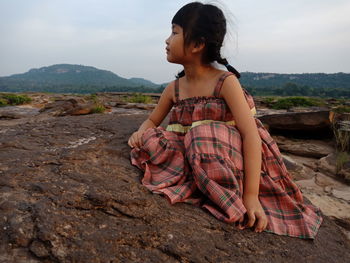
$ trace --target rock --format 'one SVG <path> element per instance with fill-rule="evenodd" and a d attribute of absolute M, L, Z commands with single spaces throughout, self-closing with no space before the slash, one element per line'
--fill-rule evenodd
<path fill-rule="evenodd" d="M 340 157 L 340 153 L 332 153 L 322 158 L 317 161 L 317 165 L 319 170 L 325 173 L 330 176 L 336 177 L 342 179 L 347 183 L 350 184 L 350 160 L 349 156 L 350 156 L 348 153 L 342 153 Z M 337 167 L 338 164 L 338 169 Z"/>
<path fill-rule="evenodd" d="M 0 124 L 0 130 L 7 129 L 0 135 L 0 144 L 7 147 L 0 147 L 0 228 L 0 253 L 2 262 L 230 262 L 234 261 L 265 262 L 304 261 L 306 257 L 309 262 L 332 262 L 336 257 L 346 261 L 350 260 L 350 244 L 335 222 L 326 215 L 315 241 L 310 241 L 267 233 L 255 233 L 250 229 L 239 231 L 232 226 L 218 220 L 202 209 L 188 204 L 180 204 L 170 205 L 164 197 L 150 193 L 140 182 L 141 172 L 130 164 L 129 156 L 130 150 L 127 141 L 132 132 L 144 121 L 148 114 L 126 115 L 117 113 L 98 115 L 52 117 L 42 120 L 39 115 L 27 122 L 14 125 L 10 129 Z M 335 210 L 326 212 L 333 215 L 343 207 L 337 206 L 340 201 L 333 196 L 319 198 L 311 189 L 306 189 L 317 196 L 309 195 L 316 204 L 324 204 Z M 347 212 L 345 205 L 343 213 Z"/>
<path fill-rule="evenodd" d="M 335 219 L 342 220 L 350 220 L 350 207 L 348 203 L 333 196 L 327 195 L 322 195 L 318 193 L 314 193 L 312 190 L 304 188 L 302 192 L 304 197 L 308 198 L 313 204 L 317 206 L 321 209 L 322 213 Z"/>
<path fill-rule="evenodd" d="M 134 108 L 147 110 L 154 109 L 156 105 L 157 104 L 153 104 L 137 103 L 129 103 L 125 104 L 119 104 L 115 105 L 118 107 L 122 107 L 128 109 L 132 109 Z"/>
<path fill-rule="evenodd" d="M 9 111 L 0 111 L 0 119 L 19 119 L 23 117 L 22 115 Z"/>
<path fill-rule="evenodd" d="M 65 112 L 73 109 L 78 103 L 78 101 L 74 99 L 63 100 L 63 99 L 61 100 L 57 100 L 51 103 L 46 104 L 45 107 L 40 110 L 40 112 L 48 112 L 52 113 L 53 116 L 57 116 L 63 112 Z"/>
<path fill-rule="evenodd" d="M 34 240 L 31 244 L 29 248 L 31 252 L 33 252 L 36 256 L 40 258 L 47 257 L 50 255 L 47 248 L 46 247 L 43 242 L 39 242 L 38 240 Z"/>
<path fill-rule="evenodd" d="M 12 106 L 0 107 L 0 120 L 8 120 L 19 119 L 23 118 L 37 115 L 39 113 L 38 109 L 35 108 L 31 106 L 25 105 L 21 105 L 19 106 Z"/>
<path fill-rule="evenodd" d="M 345 185 L 338 180 L 337 180 L 332 177 L 326 175 L 319 172 L 317 172 L 315 176 L 315 181 L 317 185 L 324 187 L 328 187 L 335 188 L 344 186 Z"/>
<path fill-rule="evenodd" d="M 335 176 L 337 171 L 336 170 L 336 154 L 334 153 L 332 153 L 328 155 L 319 159 L 317 162 L 318 169 L 322 172 L 323 172 L 330 176 Z"/>
<path fill-rule="evenodd" d="M 287 141 L 289 142 L 285 141 L 282 143 L 278 143 L 280 150 L 286 152 L 301 156 L 316 158 L 320 158 L 328 155 L 333 152 L 334 152 L 334 147 L 329 143 L 324 141 L 318 140 L 289 140 Z"/>
<path fill-rule="evenodd" d="M 327 107 L 312 106 L 308 107 L 299 106 L 295 107 L 292 107 L 286 111 L 289 112 L 304 112 L 321 111 L 329 111 L 329 108 Z"/>
<path fill-rule="evenodd" d="M 288 111 L 281 109 L 283 110 L 278 110 L 267 108 L 263 108 L 256 106 L 257 110 L 256 117 L 258 117 L 260 119 L 261 116 L 271 115 L 282 114 L 287 112 Z"/>
<path fill-rule="evenodd" d="M 66 100 L 58 100 L 54 102 L 44 105 L 46 106 L 39 111 L 41 112 L 45 112 L 49 113 L 54 116 L 58 116 L 77 115 L 82 115 L 89 114 L 93 112 L 93 110 L 96 106 L 93 102 L 87 103 L 82 99 L 71 99 L 73 98 Z"/>
<path fill-rule="evenodd" d="M 348 202 L 349 204 L 350 202 L 350 187 L 346 187 L 348 188 L 344 188 L 340 190 L 336 189 L 333 189 L 332 192 L 333 196 L 334 196 L 339 199 L 343 199 L 343 200 Z"/>
<path fill-rule="evenodd" d="M 283 131 L 302 131 L 310 133 L 321 132 L 330 132 L 331 128 L 330 127 L 331 124 L 329 118 L 329 110 L 319 110 L 321 111 L 301 112 L 288 112 L 276 114 L 265 115 L 258 117 L 264 124 L 268 125 L 270 130 Z"/>
<path fill-rule="evenodd" d="M 114 106 L 117 107 L 123 107 L 123 106 L 128 104 L 128 102 L 121 101 L 117 101 Z"/>
<path fill-rule="evenodd" d="M 285 155 L 282 154 L 284 162 L 288 171 L 291 175 L 294 180 L 300 180 L 313 178 L 315 174 L 315 172 L 311 169 L 299 163 L 293 159 L 293 157 Z"/>
<path fill-rule="evenodd" d="M 303 191 L 307 190 L 311 190 L 313 194 L 315 193 L 319 194 L 323 193 L 323 188 L 317 185 L 315 181 L 315 177 L 314 177 L 310 179 L 300 180 L 295 181 L 295 182 Z"/>
<path fill-rule="evenodd" d="M 58 116 L 75 115 L 84 115 L 92 113 L 93 109 L 94 109 L 95 105 L 94 103 L 87 103 L 83 104 L 79 104 L 77 105 L 73 108 L 66 111 L 61 112 Z"/>
<path fill-rule="evenodd" d="M 149 104 L 139 103 L 141 104 L 137 104 L 136 107 L 140 109 L 149 110 L 154 109 L 156 106 L 156 104 Z"/>

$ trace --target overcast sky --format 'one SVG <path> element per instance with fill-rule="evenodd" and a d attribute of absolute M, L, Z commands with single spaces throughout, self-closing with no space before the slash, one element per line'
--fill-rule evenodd
<path fill-rule="evenodd" d="M 111 71 L 123 77 L 142 77 L 157 83 L 167 82 L 173 79 L 175 74 L 181 69 L 181 65 L 171 64 L 166 61 L 165 40 L 171 32 L 171 19 L 179 8 L 190 1 L 178 0 L 25 0 L 0 0 L 0 76 L 23 73 L 30 69 L 62 63 L 87 65 Z M 343 72 L 350 73 L 350 0 L 344 0 L 227 0 L 205 2 L 218 3 L 224 9 L 229 22 L 229 36 L 225 42 L 223 54 L 238 71 L 289 73 L 306 73 L 323 72 L 328 73 Z"/>

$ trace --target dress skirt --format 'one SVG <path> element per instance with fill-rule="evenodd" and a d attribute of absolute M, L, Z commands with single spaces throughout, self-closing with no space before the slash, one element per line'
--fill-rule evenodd
<path fill-rule="evenodd" d="M 143 171 L 142 184 L 154 193 L 163 194 L 171 203 L 184 202 L 203 207 L 218 219 L 238 226 L 242 224 L 242 219 L 247 211 L 242 202 L 244 174 L 242 139 L 238 129 L 233 125 L 229 125 L 221 121 L 212 121 L 191 128 L 186 134 L 167 130 L 162 127 L 150 128 L 145 131 L 142 137 L 144 145 L 140 148 L 132 148 L 131 153 L 131 163 Z M 284 164 L 282 156 L 276 143 L 259 119 L 255 118 L 259 134 L 262 140 L 262 163 L 258 197 L 268 220 L 268 225 L 264 231 L 287 236 L 309 239 L 314 239 L 322 222 L 321 210 L 311 204 L 305 204 L 300 189 L 293 181 Z"/>

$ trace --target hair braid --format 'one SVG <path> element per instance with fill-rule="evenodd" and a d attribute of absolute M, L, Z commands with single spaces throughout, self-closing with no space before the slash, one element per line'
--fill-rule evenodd
<path fill-rule="evenodd" d="M 240 74 L 235 68 L 228 63 L 227 59 L 221 57 L 221 54 L 216 60 L 218 63 L 224 65 L 227 69 L 229 71 L 235 74 L 237 78 L 240 78 L 241 75 Z"/>

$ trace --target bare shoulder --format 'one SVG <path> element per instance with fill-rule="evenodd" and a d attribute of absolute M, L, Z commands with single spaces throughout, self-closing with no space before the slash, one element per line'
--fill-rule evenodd
<path fill-rule="evenodd" d="M 233 92 L 243 93 L 243 89 L 236 75 L 233 74 L 226 77 L 223 82 L 220 94 L 223 98 L 224 97 L 228 95 L 228 93 L 232 95 L 232 91 Z"/>
<path fill-rule="evenodd" d="M 162 96 L 164 96 L 169 100 L 171 100 L 174 104 L 175 100 L 175 80 L 172 81 L 167 85 L 162 93 Z"/>

